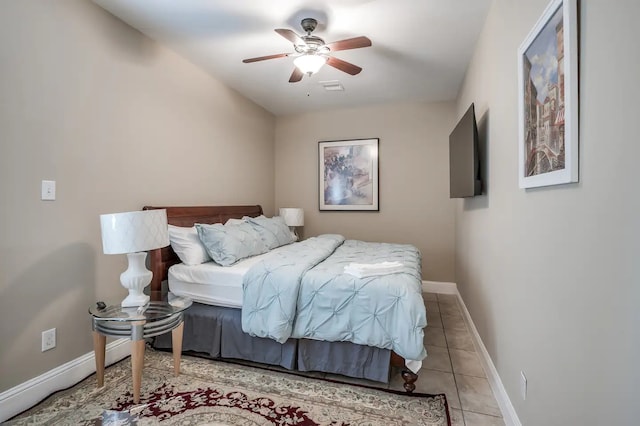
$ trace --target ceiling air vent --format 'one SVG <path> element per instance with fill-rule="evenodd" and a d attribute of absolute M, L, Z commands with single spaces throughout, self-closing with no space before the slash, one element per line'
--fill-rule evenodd
<path fill-rule="evenodd" d="M 344 88 L 341 83 L 337 80 L 332 80 L 330 81 L 320 81 L 319 84 L 323 86 L 326 91 L 344 91 Z"/>

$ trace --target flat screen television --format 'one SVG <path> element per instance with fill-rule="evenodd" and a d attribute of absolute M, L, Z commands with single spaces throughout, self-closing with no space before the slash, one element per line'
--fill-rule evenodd
<path fill-rule="evenodd" d="M 475 116 L 474 105 L 473 102 L 452 131 L 449 138 L 450 182 L 450 198 L 463 198 L 476 196 L 482 193 L 482 185 L 480 177 L 480 163 L 478 147 L 478 131 Z"/>

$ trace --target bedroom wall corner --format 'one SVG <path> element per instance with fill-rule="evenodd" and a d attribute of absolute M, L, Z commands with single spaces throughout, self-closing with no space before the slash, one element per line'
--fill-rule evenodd
<path fill-rule="evenodd" d="M 324 233 L 338 233 L 352 239 L 413 244 L 419 248 L 423 256 L 422 271 L 424 279 L 439 281 L 453 281 L 454 203 L 449 199 L 448 178 L 448 136 L 454 124 L 454 103 L 412 103 L 403 103 L 369 106 L 277 117 L 275 149 L 276 153 L 276 207 L 303 207 L 305 215 L 304 238 Z M 379 138 L 380 212 L 319 211 L 318 188 L 319 184 L 318 141 L 353 139 Z"/>

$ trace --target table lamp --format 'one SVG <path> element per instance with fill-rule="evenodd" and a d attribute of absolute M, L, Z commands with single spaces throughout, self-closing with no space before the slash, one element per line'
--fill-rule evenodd
<path fill-rule="evenodd" d="M 120 275 L 121 285 L 129 290 L 129 294 L 121 303 L 121 307 L 136 307 L 145 305 L 151 298 L 143 293 L 144 288 L 151 282 L 153 274 L 146 268 L 146 251 L 168 246 L 169 241 L 166 209 L 153 210 L 106 214 L 100 215 L 103 250 L 104 254 L 127 254 L 128 262 L 128 269 Z"/>
<path fill-rule="evenodd" d="M 279 214 L 284 220 L 287 226 L 289 226 L 293 233 L 297 236 L 296 227 L 304 226 L 304 213 L 303 209 L 299 208 L 279 208 Z"/>

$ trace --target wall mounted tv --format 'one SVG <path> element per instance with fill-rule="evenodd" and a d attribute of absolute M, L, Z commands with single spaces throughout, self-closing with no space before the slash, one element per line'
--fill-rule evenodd
<path fill-rule="evenodd" d="M 480 163 L 478 147 L 478 131 L 475 116 L 474 106 L 473 102 L 451 133 L 449 138 L 450 182 L 450 198 L 463 198 L 476 196 L 481 194 L 482 189 L 482 185 L 480 177 Z"/>

